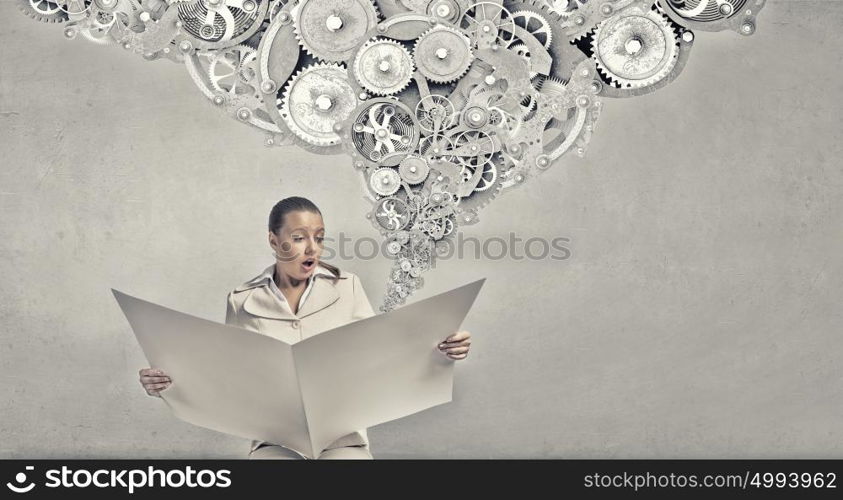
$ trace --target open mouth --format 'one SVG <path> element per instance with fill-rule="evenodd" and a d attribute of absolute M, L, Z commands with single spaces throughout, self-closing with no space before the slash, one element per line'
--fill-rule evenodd
<path fill-rule="evenodd" d="M 302 262 L 302 267 L 305 271 L 309 271 L 314 268 L 316 264 L 316 260 L 311 258 L 306 260 Z"/>

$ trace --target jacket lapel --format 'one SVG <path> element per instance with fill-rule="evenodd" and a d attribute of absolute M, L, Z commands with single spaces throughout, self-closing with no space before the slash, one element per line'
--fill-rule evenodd
<path fill-rule="evenodd" d="M 339 299 L 339 294 L 334 285 L 334 278 L 319 274 L 315 276 L 310 294 L 300 308 L 297 315 L 300 319 L 319 311 L 331 305 Z"/>
<path fill-rule="evenodd" d="M 255 287 L 243 303 L 243 309 L 252 314 L 258 316 L 275 319 L 296 320 L 296 316 L 289 310 L 288 306 L 277 297 L 270 289 L 268 285 L 264 285 Z"/>

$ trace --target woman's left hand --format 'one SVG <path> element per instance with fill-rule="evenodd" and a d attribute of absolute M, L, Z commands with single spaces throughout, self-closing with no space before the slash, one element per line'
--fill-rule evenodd
<path fill-rule="evenodd" d="M 471 341 L 471 334 L 467 331 L 457 331 L 438 345 L 439 350 L 444 354 L 451 359 L 458 360 L 466 358 L 468 354 Z"/>

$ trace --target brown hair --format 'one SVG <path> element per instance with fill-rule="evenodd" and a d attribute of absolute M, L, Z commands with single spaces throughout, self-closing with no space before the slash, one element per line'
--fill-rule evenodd
<path fill-rule="evenodd" d="M 278 235 L 284 223 L 286 215 L 291 212 L 298 211 L 305 211 L 322 215 L 322 213 L 314 203 L 308 199 L 301 197 L 293 196 L 281 200 L 274 205 L 269 215 L 268 226 L 268 230 Z M 340 277 L 340 269 L 320 259 L 319 265 L 325 268 L 338 278 Z"/>

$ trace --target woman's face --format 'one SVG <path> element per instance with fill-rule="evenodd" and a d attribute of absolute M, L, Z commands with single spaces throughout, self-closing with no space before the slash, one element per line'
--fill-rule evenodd
<path fill-rule="evenodd" d="M 315 271 L 323 250 L 323 243 L 325 230 L 321 215 L 307 211 L 295 211 L 289 213 L 285 216 L 283 224 L 277 235 L 273 232 L 269 232 L 269 243 L 278 256 L 277 262 L 281 272 L 291 278 L 298 280 L 305 280 Z"/>

